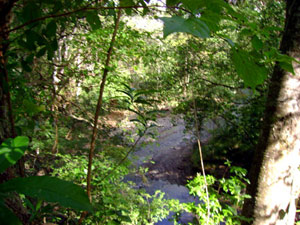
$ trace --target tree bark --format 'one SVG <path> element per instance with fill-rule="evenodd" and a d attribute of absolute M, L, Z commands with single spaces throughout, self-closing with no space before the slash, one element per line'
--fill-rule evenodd
<path fill-rule="evenodd" d="M 296 208 L 295 201 L 298 196 L 299 186 L 300 144 L 300 65 L 293 61 L 293 66 L 295 75 L 281 69 L 278 62 L 276 65 L 273 72 L 270 84 L 262 132 L 255 154 L 250 173 L 250 184 L 247 189 L 248 194 L 252 195 L 252 199 L 245 202 L 243 209 L 243 216 L 254 218 L 253 224 L 258 225 L 265 225 L 294 224 L 295 212 Z M 287 0 L 285 27 L 280 49 L 281 53 L 286 54 L 300 61 L 300 1 L 296 0 Z M 245 222 L 242 224 L 251 224 Z"/>
<path fill-rule="evenodd" d="M 0 0 L 0 145 L 6 138 L 11 138 L 16 136 L 14 125 L 10 95 L 9 88 L 8 73 L 6 67 L 7 62 L 6 53 L 9 47 L 9 36 L 7 32 L 9 27 L 11 12 L 15 2 L 18 0 Z M 30 216 L 27 211 L 24 207 L 20 198 L 17 194 L 12 194 L 10 199 L 6 199 L 6 205 L 16 214 L 23 224 L 27 224 Z M 6 172 L 0 175 L 0 183 L 7 180 L 12 178 L 13 174 L 12 170 L 8 169 Z M 20 176 L 24 176 L 24 164 L 19 161 Z"/>
<path fill-rule="evenodd" d="M 0 0 L 0 143 L 5 139 L 14 136 L 14 122 L 12 116 L 11 105 L 8 82 L 8 76 L 6 68 L 6 61 L 7 63 L 6 54 L 7 50 L 9 46 L 8 38 L 8 34 L 5 32 L 8 30 L 8 26 L 10 21 L 10 13 L 13 6 L 16 0 Z"/>

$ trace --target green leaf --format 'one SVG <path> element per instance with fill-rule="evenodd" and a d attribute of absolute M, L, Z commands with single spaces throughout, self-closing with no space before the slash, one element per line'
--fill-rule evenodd
<path fill-rule="evenodd" d="M 123 222 L 132 223 L 132 221 L 129 216 L 127 216 L 119 215 L 118 218 Z"/>
<path fill-rule="evenodd" d="M 123 7 L 134 6 L 135 4 L 133 0 L 120 0 L 120 6 Z"/>
<path fill-rule="evenodd" d="M 17 216 L 6 207 L 2 201 L 0 201 L 0 218 L 1 224 L 10 225 L 22 225 L 21 221 L 19 220 Z"/>
<path fill-rule="evenodd" d="M 174 6 L 180 2 L 180 0 L 166 0 L 167 7 L 168 6 Z"/>
<path fill-rule="evenodd" d="M 47 49 L 47 59 L 50 60 L 54 57 L 54 52 L 56 51 L 52 49 L 51 45 L 48 44 L 46 47 Z"/>
<path fill-rule="evenodd" d="M 121 7 L 125 7 L 134 6 L 135 4 L 133 0 L 120 0 L 120 5 Z M 128 16 L 130 16 L 132 13 L 133 9 L 131 8 L 125 8 L 125 11 Z"/>
<path fill-rule="evenodd" d="M 87 12 L 86 17 L 87 22 L 88 22 L 92 29 L 93 30 L 99 29 L 101 26 L 101 22 L 97 13 L 97 11 L 89 11 L 91 12 Z"/>
<path fill-rule="evenodd" d="M 63 6 L 62 1 L 54 1 L 52 0 L 52 5 L 54 2 L 53 8 L 51 13 L 54 14 L 55 14 L 59 11 L 63 9 Z"/>
<path fill-rule="evenodd" d="M 131 119 L 130 122 L 136 122 L 142 124 L 145 128 L 146 126 L 145 122 L 142 121 L 138 119 Z"/>
<path fill-rule="evenodd" d="M 263 43 L 256 35 L 252 38 L 251 42 L 253 47 L 256 51 L 260 51 L 258 50 L 262 49 L 263 45 Z"/>
<path fill-rule="evenodd" d="M 131 101 L 133 100 L 133 97 L 131 93 L 126 91 L 120 90 L 117 91 L 120 92 L 121 92 L 125 94 L 129 97 L 130 97 Z"/>
<path fill-rule="evenodd" d="M 222 38 L 232 47 L 236 46 L 235 45 L 234 41 L 233 41 L 226 35 L 222 34 L 218 34 L 216 35 Z"/>
<path fill-rule="evenodd" d="M 41 46 L 46 44 L 47 42 L 47 40 L 42 36 L 38 33 L 32 30 L 31 29 L 29 36 L 32 40 L 34 40 L 35 43 L 36 41 L 38 45 Z"/>
<path fill-rule="evenodd" d="M 33 71 L 32 70 L 32 68 L 27 64 L 29 63 L 24 60 L 22 60 L 21 63 L 21 65 L 24 71 L 29 72 Z"/>
<path fill-rule="evenodd" d="M 230 38 L 225 38 L 225 40 L 229 43 L 232 48 L 233 46 L 234 48 L 235 44 Z"/>
<path fill-rule="evenodd" d="M 26 21 L 32 20 L 41 16 L 42 12 L 41 7 L 39 7 L 35 1 L 28 1 L 27 3 L 21 12 L 21 16 L 23 20 L 23 22 L 28 22 Z"/>
<path fill-rule="evenodd" d="M 58 42 L 56 38 L 54 38 L 50 43 L 51 48 L 54 52 L 55 51 L 58 49 Z"/>
<path fill-rule="evenodd" d="M 131 92 L 135 90 L 135 89 L 130 87 L 130 86 L 125 83 L 122 82 L 121 84 Z"/>
<path fill-rule="evenodd" d="M 237 72 L 241 79 L 243 79 L 245 86 L 250 86 L 248 87 L 254 88 L 258 85 L 263 83 L 267 76 L 268 71 L 267 71 L 265 67 L 259 65 L 251 55 L 247 52 L 243 50 L 235 48 L 232 48 L 232 57 L 233 63 Z"/>
<path fill-rule="evenodd" d="M 203 9 L 205 6 L 205 1 L 201 0 L 200 1 L 190 0 L 181 0 L 181 1 L 185 8 L 186 8 L 190 11 L 195 14 L 199 13 L 199 10 Z"/>
<path fill-rule="evenodd" d="M 279 66 L 283 69 L 293 74 L 294 76 L 295 74 L 295 73 L 292 62 L 296 60 L 294 58 L 287 55 L 277 53 L 276 55 L 276 59 L 279 63 Z"/>
<path fill-rule="evenodd" d="M 122 223 L 120 221 L 116 220 L 111 220 L 113 221 L 108 221 L 107 224 L 110 225 L 119 225 Z"/>
<path fill-rule="evenodd" d="M 86 193 L 81 187 L 72 183 L 68 181 L 65 181 L 55 177 L 43 176 L 31 176 L 33 177 L 19 178 L 12 179 L 4 183 L 0 184 L 0 192 L 10 192 L 15 191 L 21 194 L 23 194 L 50 202 L 58 202 L 61 206 L 68 207 L 78 210 L 93 211 L 92 205 L 90 203 Z"/>
<path fill-rule="evenodd" d="M 293 66 L 291 62 L 279 62 L 279 65 L 282 69 L 291 73 L 294 75 L 295 75 L 295 72 Z"/>
<path fill-rule="evenodd" d="M 56 34 L 57 26 L 55 20 L 50 21 L 48 24 L 47 23 L 45 35 L 50 39 L 54 39 L 52 38 L 56 36 Z"/>
<path fill-rule="evenodd" d="M 150 10 L 145 2 L 146 1 L 148 1 L 149 4 L 150 0 L 146 0 L 144 1 L 140 1 L 140 3 L 143 7 L 143 12 L 142 16 L 143 16 L 147 15 L 150 11 Z"/>
<path fill-rule="evenodd" d="M 43 111 L 45 111 L 45 106 L 43 105 L 37 105 L 33 102 L 29 100 L 25 99 L 23 102 L 23 108 L 26 113 L 32 116 L 33 116 Z"/>
<path fill-rule="evenodd" d="M 32 64 L 34 59 L 34 54 L 30 54 L 30 55 L 26 57 L 25 61 L 30 64 Z"/>
<path fill-rule="evenodd" d="M 205 11 L 205 13 L 201 16 L 200 20 L 204 21 L 209 28 L 210 30 L 215 32 L 219 30 L 220 29 L 219 26 L 219 22 L 221 21 L 222 17 L 220 14 L 221 13 L 217 13 L 210 11 Z"/>
<path fill-rule="evenodd" d="M 151 103 L 141 97 L 139 97 L 135 100 L 134 101 L 135 103 L 139 103 L 144 104 L 151 105 Z"/>
<path fill-rule="evenodd" d="M 151 89 L 149 90 L 142 90 L 136 91 L 136 94 L 135 92 L 134 97 L 136 97 L 140 95 L 149 95 L 157 92 L 159 91 Z"/>
<path fill-rule="evenodd" d="M 36 49 L 35 41 L 37 41 L 37 35 L 36 37 L 35 32 L 33 32 L 29 30 L 29 32 L 28 30 L 25 34 L 26 38 L 26 45 L 28 50 L 32 50 L 32 51 Z"/>
<path fill-rule="evenodd" d="M 197 18 L 191 18 L 185 19 L 181 17 L 177 16 L 172 16 L 174 17 L 160 17 L 160 19 L 164 22 L 164 26 L 163 30 L 164 34 L 164 38 L 171 34 L 177 32 L 181 32 L 188 33 L 201 38 L 206 38 L 210 37 L 210 31 L 206 23 L 201 20 Z"/>
<path fill-rule="evenodd" d="M 0 173 L 2 173 L 9 167 L 15 164 L 24 154 L 28 146 L 29 142 L 29 141 L 28 137 L 23 136 L 19 136 L 13 139 L 7 139 L 1 144 L 0 149 Z"/>
<path fill-rule="evenodd" d="M 41 57 L 44 55 L 45 55 L 47 48 L 46 47 L 42 47 L 38 52 L 36 55 L 36 57 L 40 58 Z"/>
<path fill-rule="evenodd" d="M 142 114 L 135 110 L 130 108 L 128 108 L 129 111 L 134 112 L 134 113 L 142 118 L 144 117 Z"/>

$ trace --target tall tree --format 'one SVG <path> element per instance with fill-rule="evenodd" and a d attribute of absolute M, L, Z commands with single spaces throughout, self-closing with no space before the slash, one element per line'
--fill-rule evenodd
<path fill-rule="evenodd" d="M 8 84 L 8 76 L 6 68 L 6 52 L 8 48 L 8 35 L 6 32 L 8 29 L 8 25 L 10 21 L 10 13 L 16 1 L 14 0 L 1 0 L 0 3 L 0 143 L 6 138 L 14 136 L 14 128 L 12 115 L 11 108 L 11 104 L 9 91 Z"/>
<path fill-rule="evenodd" d="M 250 172 L 251 185 L 248 187 L 247 191 L 253 198 L 245 203 L 243 210 L 243 214 L 248 217 L 254 217 L 254 224 L 294 224 L 296 209 L 295 201 L 299 193 L 299 177 L 300 151 L 300 67 L 298 63 L 294 61 L 293 66 L 288 72 L 282 69 L 279 62 L 277 62 L 273 72 L 269 89 L 268 98 L 265 113 L 264 124 L 254 158 L 253 165 Z M 281 53 L 293 57 L 299 61 L 300 57 L 300 1 L 296 0 L 286 0 L 286 18 L 285 27 L 280 49 Z"/>

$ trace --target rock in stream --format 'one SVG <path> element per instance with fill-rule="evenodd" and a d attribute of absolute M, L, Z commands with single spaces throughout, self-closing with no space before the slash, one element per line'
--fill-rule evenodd
<path fill-rule="evenodd" d="M 165 197 L 168 199 L 177 199 L 181 202 L 189 202 L 200 201 L 189 194 L 188 188 L 184 186 L 187 180 L 192 178 L 194 171 L 192 171 L 191 159 L 192 149 L 196 139 L 193 133 L 185 131 L 185 123 L 182 116 L 178 115 L 173 117 L 169 116 L 160 118 L 156 121 L 158 126 L 156 127 L 157 137 L 151 144 L 146 145 L 142 144 L 149 141 L 147 137 L 142 139 L 140 144 L 137 148 L 132 157 L 132 159 L 136 157 L 133 163 L 138 167 L 140 166 L 150 168 L 146 174 L 148 182 L 146 186 L 138 175 L 130 175 L 125 179 L 133 181 L 140 187 L 145 188 L 149 194 L 154 194 L 156 190 L 160 190 L 165 193 Z M 193 221 L 193 216 L 185 212 L 181 217 L 179 222 L 183 224 Z M 169 221 L 167 218 L 162 221 L 155 224 L 160 225 L 170 225 L 174 223 Z M 205 130 L 201 132 L 202 139 L 208 139 L 210 134 Z"/>

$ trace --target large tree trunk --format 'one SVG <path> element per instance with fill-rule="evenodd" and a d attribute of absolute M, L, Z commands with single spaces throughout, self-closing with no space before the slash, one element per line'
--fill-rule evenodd
<path fill-rule="evenodd" d="M 12 0 L 0 0 L 0 144 L 5 138 L 12 137 L 14 132 L 12 117 L 10 108 L 11 108 L 10 98 L 8 84 L 8 77 L 6 69 L 6 57 L 5 55 L 8 48 L 8 34 L 5 32 L 8 30 L 8 26 L 10 19 L 10 12 L 13 6 L 16 1 Z"/>
<path fill-rule="evenodd" d="M 280 224 L 293 225 L 295 216 L 295 200 L 298 196 L 300 176 L 298 168 L 300 164 L 300 65 L 295 62 L 293 65 L 295 71 L 295 75 L 282 70 L 277 63 L 274 69 L 270 84 L 263 129 L 258 146 L 256 150 L 252 168 L 250 172 L 250 179 L 251 183 L 247 190 L 250 195 L 255 197 L 245 203 L 242 215 L 255 218 L 253 224 L 258 225 Z M 300 0 L 287 0 L 286 15 L 286 22 L 280 50 L 281 52 L 300 60 Z"/>
<path fill-rule="evenodd" d="M 8 74 L 6 68 L 7 59 L 6 58 L 6 53 L 8 49 L 9 45 L 8 33 L 6 32 L 9 27 L 10 17 L 11 11 L 14 5 L 17 0 L 0 0 L 0 145 L 4 139 L 13 137 L 15 136 L 14 123 L 12 112 L 11 100 L 9 91 Z M 27 211 L 24 207 L 20 198 L 17 194 L 13 194 L 10 199 L 6 199 L 6 204 L 19 218 L 23 224 L 27 224 L 30 216 Z M 11 170 L 8 170 L 4 173 L 0 174 L 0 183 L 11 178 L 13 175 Z M 21 164 L 19 164 L 22 176 L 24 172 L 22 162 Z"/>

